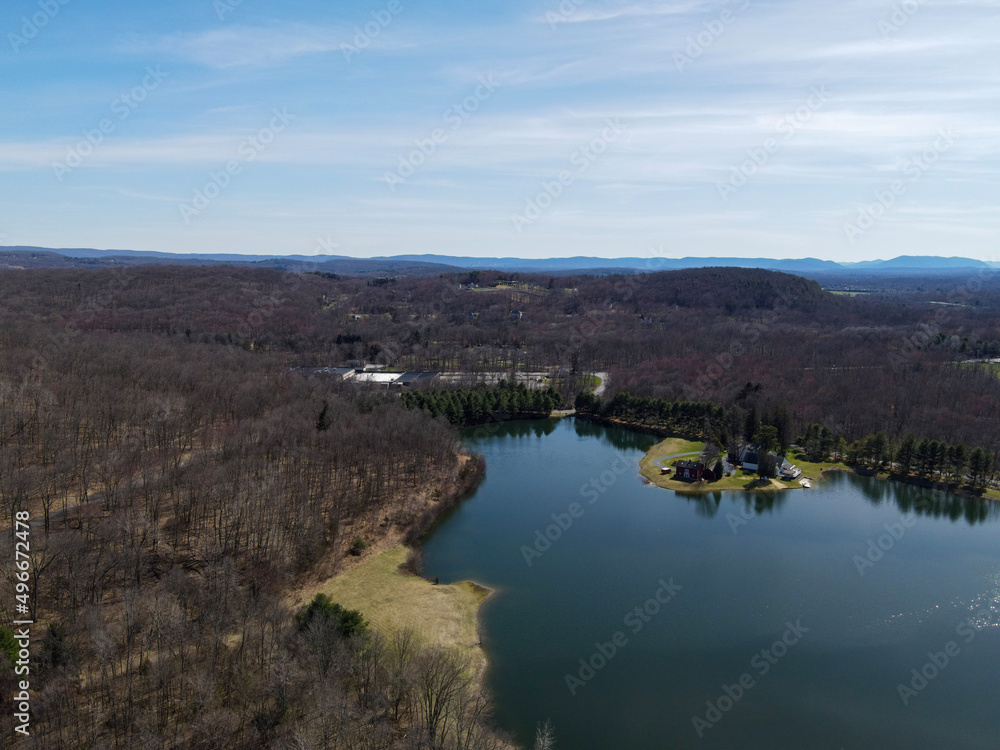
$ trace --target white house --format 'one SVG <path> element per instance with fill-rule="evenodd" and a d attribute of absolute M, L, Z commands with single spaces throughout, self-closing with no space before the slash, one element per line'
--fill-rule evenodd
<path fill-rule="evenodd" d="M 744 470 L 751 471 L 757 471 L 759 467 L 758 447 L 751 444 L 744 446 L 739 456 L 739 460 Z"/>
<path fill-rule="evenodd" d="M 742 450 L 739 457 L 742 464 L 742 468 L 747 471 L 757 471 L 759 468 L 759 446 L 748 444 Z M 777 464 L 778 472 L 780 478 L 788 480 L 792 480 L 798 478 L 802 473 L 801 469 L 792 464 L 785 458 L 775 456 Z"/>
<path fill-rule="evenodd" d="M 790 480 L 797 479 L 802 473 L 801 469 L 791 463 L 786 459 L 782 459 L 779 469 L 779 475 L 781 479 Z"/>

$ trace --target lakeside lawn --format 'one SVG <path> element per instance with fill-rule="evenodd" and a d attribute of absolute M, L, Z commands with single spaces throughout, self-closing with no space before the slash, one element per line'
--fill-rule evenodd
<path fill-rule="evenodd" d="M 802 476 L 811 479 L 820 480 L 822 477 L 822 471 L 833 468 L 847 470 L 850 468 L 844 463 L 832 461 L 812 462 L 806 459 L 804 455 L 798 452 L 790 451 L 787 458 L 789 462 L 795 465 L 802 470 Z"/>
<path fill-rule="evenodd" d="M 798 489 L 802 487 L 797 480 L 787 482 L 773 479 L 767 484 L 761 483 L 754 472 L 746 472 L 739 470 L 732 476 L 724 476 L 720 480 L 711 482 L 691 482 L 676 479 L 673 474 L 662 475 L 656 462 L 663 457 L 689 453 L 701 453 L 704 449 L 705 443 L 681 438 L 669 438 L 651 447 L 640 461 L 640 474 L 658 487 L 684 492 L 695 492 L 737 490 L 783 489 Z M 823 462 L 811 462 L 803 459 L 798 452 L 788 455 L 788 460 L 802 470 L 802 476 L 815 481 L 821 479 L 823 470 L 833 468 L 848 468 L 843 464 L 831 461 Z M 667 466 L 673 462 L 668 460 Z"/>
<path fill-rule="evenodd" d="M 326 594 L 335 602 L 347 608 L 360 611 L 374 629 L 387 636 L 404 628 L 414 629 L 424 644 L 449 648 L 456 647 L 467 660 L 473 674 L 481 675 L 486 665 L 485 654 L 481 648 L 477 628 L 478 607 L 493 592 L 470 581 L 438 586 L 422 578 L 402 572 L 399 568 L 406 560 L 407 547 L 400 545 L 365 559 L 358 565 L 299 594 L 297 606 L 301 606 L 320 593 Z"/>
<path fill-rule="evenodd" d="M 656 466 L 655 462 L 667 456 L 692 453 L 701 453 L 704 449 L 706 443 L 676 437 L 672 437 L 663 440 L 650 448 L 640 461 L 640 470 L 648 479 L 647 470 L 659 476 L 659 467 Z"/>
<path fill-rule="evenodd" d="M 658 471 L 654 477 L 644 474 L 651 482 L 659 487 L 680 492 L 708 492 L 737 490 L 741 491 L 779 489 L 796 489 L 801 487 L 797 482 L 783 482 L 773 479 L 763 484 L 754 472 L 745 472 L 741 470 L 731 476 L 723 476 L 719 481 L 697 482 L 678 480 L 671 475 L 659 475 Z"/>
<path fill-rule="evenodd" d="M 683 438 L 672 437 L 664 440 L 650 448 L 640 460 L 639 465 L 641 474 L 652 483 L 660 487 L 682 491 L 699 490 L 703 488 L 703 484 L 676 480 L 673 474 L 661 475 L 661 471 L 656 462 L 665 457 L 694 453 L 699 455 L 705 448 L 705 442 L 688 440 Z M 666 462 L 668 466 L 674 463 L 672 459 Z M 697 456 L 687 456 L 689 460 Z"/>

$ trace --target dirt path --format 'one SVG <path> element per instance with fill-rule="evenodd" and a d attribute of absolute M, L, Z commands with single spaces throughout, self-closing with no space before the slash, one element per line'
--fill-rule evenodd
<path fill-rule="evenodd" d="M 593 374 L 600 379 L 600 384 L 594 389 L 594 395 L 599 397 L 604 395 L 610 377 L 608 372 L 598 372 Z"/>
<path fill-rule="evenodd" d="M 700 456 L 701 452 L 693 452 L 689 453 L 683 453 L 666 456 L 654 461 L 654 464 L 663 469 L 665 462 L 675 459 L 694 456 Z"/>

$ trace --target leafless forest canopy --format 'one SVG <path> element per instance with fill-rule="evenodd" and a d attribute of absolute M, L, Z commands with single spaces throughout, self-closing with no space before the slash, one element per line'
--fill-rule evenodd
<path fill-rule="evenodd" d="M 549 372 L 565 406 L 571 406 L 593 372 L 610 372 L 609 400 L 617 394 L 699 404 L 722 423 L 779 414 L 788 436 L 821 426 L 850 443 L 881 431 L 896 445 L 909 436 L 984 448 L 995 459 L 1000 452 L 1000 379 L 995 368 L 966 361 L 1000 355 L 1000 283 L 991 277 L 889 280 L 859 296 L 832 295 L 812 281 L 773 272 L 720 269 L 599 278 L 486 273 L 379 279 L 245 269 L 158 266 L 94 271 L 64 269 L 0 272 L 0 506 L 7 532 L 18 510 L 32 511 L 32 613 L 46 628 L 36 632 L 35 736 L 25 746 L 115 748 L 219 747 L 248 748 L 487 748 L 501 743 L 488 729 L 489 705 L 450 654 L 416 645 L 407 634 L 373 634 L 363 643 L 320 627 L 300 628 L 284 594 L 299 581 L 333 573 L 353 540 L 427 525 L 418 494 L 428 486 L 456 496 L 474 480 L 480 464 L 465 455 L 453 426 L 397 395 L 298 374 L 297 368 L 370 361 L 400 369 L 470 373 L 470 382 L 488 373 Z M 0 584 L 0 608 L 11 607 L 14 581 L 10 572 Z M 11 711 L 0 715 L 0 734 L 11 736 Z M 0 693 L 14 693 L 8 669 Z"/>
<path fill-rule="evenodd" d="M 956 365 L 966 359 L 1000 356 L 1000 281 L 994 276 L 855 280 L 876 292 L 855 296 L 825 294 L 816 282 L 761 270 L 713 269 L 599 278 L 527 276 L 513 277 L 493 272 L 393 279 L 340 278 L 230 268 L 144 267 L 111 271 L 65 270 L 5 273 L 0 278 L 4 316 L 82 332 L 149 334 L 168 341 L 247 350 L 279 359 L 288 366 L 370 361 L 407 369 L 476 372 L 558 370 L 566 376 L 595 371 L 611 371 L 612 389 L 673 400 L 709 400 L 728 407 L 750 381 L 762 412 L 782 403 L 790 408 L 798 428 L 819 421 L 851 441 L 882 429 L 892 438 L 912 432 L 919 436 L 999 448 L 998 381 L 987 369 Z M 569 403 L 575 395 L 572 383 L 562 394 Z"/>

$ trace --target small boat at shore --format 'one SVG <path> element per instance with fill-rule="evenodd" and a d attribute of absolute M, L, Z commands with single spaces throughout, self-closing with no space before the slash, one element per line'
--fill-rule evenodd
<path fill-rule="evenodd" d="M 802 487 L 807 489 L 811 488 L 811 484 L 809 480 L 805 478 L 803 478 L 799 480 Z"/>

